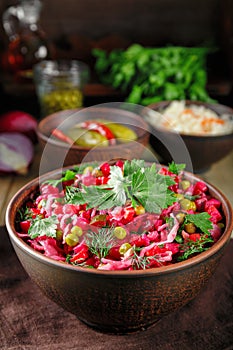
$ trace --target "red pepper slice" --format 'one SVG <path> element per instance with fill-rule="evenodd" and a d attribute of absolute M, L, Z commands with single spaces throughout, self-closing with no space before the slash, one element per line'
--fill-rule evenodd
<path fill-rule="evenodd" d="M 31 223 L 30 220 L 26 220 L 21 222 L 20 223 L 21 230 L 25 233 L 28 233 L 29 228 Z"/>
<path fill-rule="evenodd" d="M 58 129 L 53 129 L 51 132 L 52 135 L 56 138 L 66 143 L 73 145 L 74 141 L 60 130 Z"/>
<path fill-rule="evenodd" d="M 202 236 L 198 233 L 194 233 L 189 235 L 189 239 L 195 242 L 196 241 L 200 239 L 201 237 Z"/>
<path fill-rule="evenodd" d="M 86 260 L 89 256 L 88 248 L 86 246 L 82 246 L 82 248 L 74 255 L 73 256 L 70 260 L 70 262 L 74 262 L 76 261 L 81 262 Z"/>
<path fill-rule="evenodd" d="M 100 134 L 108 139 L 110 144 L 113 145 L 117 144 L 116 143 L 115 137 L 111 130 L 105 125 L 99 122 L 93 121 L 85 121 L 80 123 L 76 126 L 89 130 L 92 130 L 100 133 Z"/>

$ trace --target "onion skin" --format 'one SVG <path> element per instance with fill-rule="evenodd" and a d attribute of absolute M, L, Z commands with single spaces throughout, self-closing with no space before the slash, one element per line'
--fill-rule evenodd
<path fill-rule="evenodd" d="M 34 147 L 32 141 L 26 136 L 19 133 L 12 132 L 8 133 L 0 133 L 0 174 L 14 173 L 21 175 L 26 175 L 32 162 L 34 154 Z"/>
<path fill-rule="evenodd" d="M 14 110 L 3 114 L 0 117 L 0 132 L 16 132 L 21 133 L 25 135 L 30 138 L 33 143 L 37 143 L 37 136 L 36 132 L 37 126 L 37 120 L 30 114 L 23 111 L 18 110 Z"/>

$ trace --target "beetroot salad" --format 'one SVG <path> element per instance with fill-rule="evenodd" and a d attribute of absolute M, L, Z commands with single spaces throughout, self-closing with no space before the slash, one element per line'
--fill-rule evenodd
<path fill-rule="evenodd" d="M 224 218 L 221 208 L 221 202 L 210 195 L 208 185 L 200 180 L 193 183 L 184 176 L 185 165 L 172 163 L 167 167 L 162 167 L 155 164 L 149 165 L 142 160 L 116 161 L 112 164 L 107 162 L 100 164 L 84 164 L 62 172 L 62 179 L 50 179 L 41 184 L 37 194 L 20 209 L 17 221 L 17 227 L 18 235 L 32 248 L 50 258 L 78 266 L 103 270 L 139 270 L 159 267 L 176 263 L 190 258 L 210 248 L 220 237 L 224 229 Z"/>

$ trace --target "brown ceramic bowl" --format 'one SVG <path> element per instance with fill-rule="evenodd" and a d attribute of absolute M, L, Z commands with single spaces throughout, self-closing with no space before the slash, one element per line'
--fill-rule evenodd
<path fill-rule="evenodd" d="M 224 135 L 214 136 L 200 136 L 181 134 L 155 126 L 151 124 L 151 128 L 150 143 L 158 155 L 162 158 L 162 162 L 166 164 L 174 160 L 176 163 L 191 163 L 186 169 L 192 172 L 199 173 L 207 170 L 210 166 L 223 158 L 233 150 L 233 133 Z M 188 106 L 192 104 L 197 105 L 201 105 L 212 110 L 219 115 L 226 114 L 233 115 L 233 109 L 229 107 L 219 104 L 199 102 L 197 101 L 185 101 L 186 105 Z M 157 112 L 162 112 L 172 101 L 163 101 L 147 106 L 151 109 Z M 190 161 L 188 162 L 187 159 L 190 155 Z M 146 118 L 148 124 L 150 119 Z"/>
<path fill-rule="evenodd" d="M 210 193 L 222 202 L 223 213 L 225 217 L 225 231 L 217 242 L 208 250 L 186 261 L 167 266 L 145 270 L 121 271 L 107 271 L 77 267 L 53 260 L 34 250 L 16 235 L 16 220 L 17 212 L 29 197 L 38 190 L 39 179 L 34 179 L 15 194 L 8 206 L 6 214 L 6 224 L 10 239 L 17 255 L 24 268 L 33 281 L 37 284 L 46 296 L 63 308 L 76 315 L 79 320 L 92 327 L 102 332 L 125 333 L 142 330 L 154 324 L 164 316 L 176 310 L 186 304 L 195 297 L 212 276 L 229 241 L 233 227 L 233 212 L 230 204 L 224 195 L 213 186 L 209 184 Z M 40 179 L 42 181 L 59 176 L 61 169 L 43 175 Z M 189 173 L 186 173 L 188 180 L 199 180 L 199 178 Z"/>
<path fill-rule="evenodd" d="M 140 158 L 149 142 L 149 126 L 140 115 L 140 106 L 137 110 L 121 109 L 121 104 L 115 103 L 99 105 L 83 109 L 67 110 L 58 112 L 48 116 L 40 121 L 38 127 L 37 132 L 38 138 L 43 150 L 43 154 L 42 161 L 44 164 L 43 168 L 47 171 L 74 164 L 77 164 L 83 161 L 87 162 L 94 161 L 105 161 L 117 158 L 126 158 L 124 159 Z M 119 143 L 105 147 L 96 147 L 92 149 L 75 145 L 70 145 L 61 141 L 51 137 L 51 133 L 52 129 L 58 128 L 64 132 L 77 123 L 88 120 L 100 119 L 100 118 L 115 122 L 128 127 L 135 131 L 137 135 L 136 141 Z"/>

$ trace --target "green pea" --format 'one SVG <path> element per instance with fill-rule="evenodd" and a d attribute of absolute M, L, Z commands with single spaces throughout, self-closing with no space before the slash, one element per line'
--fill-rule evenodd
<path fill-rule="evenodd" d="M 120 226 L 116 226 L 114 229 L 114 233 L 115 237 L 119 239 L 123 239 L 125 238 L 127 234 L 125 229 L 124 228 Z"/>
<path fill-rule="evenodd" d="M 176 214 L 176 218 L 181 225 L 184 221 L 185 215 L 185 214 L 181 212 L 180 212 Z"/>
<path fill-rule="evenodd" d="M 181 186 L 183 190 L 185 190 L 189 188 L 190 186 L 190 181 L 186 180 L 182 180 L 184 181 L 181 181 Z"/>
<path fill-rule="evenodd" d="M 92 173 L 93 169 L 93 167 L 92 166 L 88 166 L 84 169 L 83 174 L 85 174 Z"/>
<path fill-rule="evenodd" d="M 77 245 L 79 241 L 79 239 L 78 235 L 73 233 L 69 233 L 65 238 L 65 241 L 67 245 L 72 247 Z"/>
<path fill-rule="evenodd" d="M 185 199 L 180 200 L 180 204 L 182 209 L 185 210 L 191 210 L 196 211 L 196 206 L 195 202 L 188 200 L 190 199 L 183 198 Z"/>
<path fill-rule="evenodd" d="M 184 228 L 187 233 L 191 234 L 196 232 L 196 226 L 192 223 L 189 223 L 185 224 Z"/>
<path fill-rule="evenodd" d="M 82 228 L 80 226 L 74 225 L 76 226 L 73 226 L 71 230 L 71 234 L 76 235 L 79 237 L 82 236 L 83 232 Z"/>
<path fill-rule="evenodd" d="M 173 195 L 175 195 L 175 196 L 179 201 L 183 199 L 184 197 L 184 195 L 182 194 L 177 193 Z"/>

